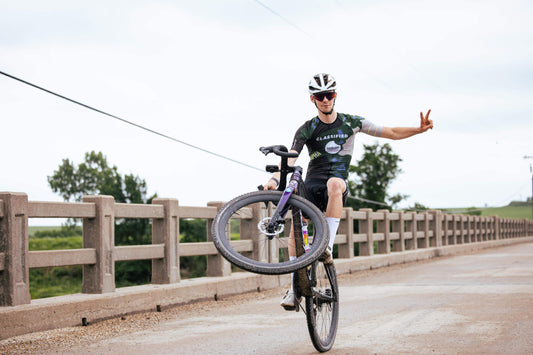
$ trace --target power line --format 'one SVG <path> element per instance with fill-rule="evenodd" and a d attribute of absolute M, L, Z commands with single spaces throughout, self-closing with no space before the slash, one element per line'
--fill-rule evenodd
<path fill-rule="evenodd" d="M 273 14 L 278 17 L 291 26 L 308 37 L 312 39 L 313 37 L 308 33 L 298 26 L 292 22 L 290 21 L 279 13 L 274 10 L 262 2 L 258 0 L 254 0 L 254 1 Z"/>
<path fill-rule="evenodd" d="M 112 118 L 135 127 L 170 140 L 190 147 L 212 155 L 258 171 L 265 172 L 265 171 L 256 167 L 205 149 L 183 141 L 165 134 L 146 127 L 125 119 L 96 108 L 52 91 L 14 76 L 0 70 L 0 74 L 50 94 L 88 109 Z M 386 204 L 381 202 L 369 200 L 362 198 L 353 196 L 349 196 L 349 198 L 356 199 L 364 202 L 390 207 Z"/>
<path fill-rule="evenodd" d="M 125 119 L 98 109 L 78 101 L 72 99 L 29 82 L 4 72 L 0 70 L 0 74 L 30 86 L 48 93 L 65 100 L 112 118 L 135 127 L 157 135 L 170 140 L 190 147 L 223 159 L 263 172 L 264 170 L 217 153 L 205 149 L 170 136 Z"/>
<path fill-rule="evenodd" d="M 316 38 L 288 19 L 262 2 L 258 0 L 252 0 L 274 15 L 278 17 L 286 23 L 312 40 L 316 40 Z M 367 76 L 372 80 L 376 82 L 380 85 L 392 92 L 395 92 L 396 90 L 392 88 L 389 84 L 382 80 L 376 77 L 371 75 L 365 74 Z"/>
<path fill-rule="evenodd" d="M 361 201 L 372 204 L 380 205 L 382 206 L 389 207 L 389 205 L 385 203 L 376 201 L 370 200 L 355 196 L 346 196 L 348 197 L 346 198 L 353 199 Z"/>

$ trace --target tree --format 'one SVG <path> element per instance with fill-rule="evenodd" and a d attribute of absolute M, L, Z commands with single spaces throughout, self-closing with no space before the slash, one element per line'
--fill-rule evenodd
<path fill-rule="evenodd" d="M 77 166 L 68 159 L 63 159 L 62 163 L 52 176 L 47 177 L 51 189 L 62 196 L 65 201 L 82 201 L 84 195 L 109 195 L 114 197 L 116 203 L 150 203 L 157 195 L 147 198 L 147 185 L 145 180 L 131 174 L 121 176 L 116 166 L 110 166 L 106 157 L 100 152 L 91 151 L 85 154 L 85 160 Z M 149 219 L 117 219 L 115 225 L 115 245 L 138 245 L 151 243 L 151 228 Z M 124 285 L 150 282 L 151 264 L 149 260 L 135 263 L 125 262 L 117 264 L 116 271 L 117 279 Z"/>
<path fill-rule="evenodd" d="M 385 206 L 369 202 L 367 201 L 372 201 L 393 206 L 409 196 L 400 194 L 390 196 L 387 191 L 393 180 L 403 171 L 399 168 L 399 164 L 402 160 L 398 155 L 393 152 L 391 146 L 387 143 L 381 146 L 377 143 L 370 145 L 364 145 L 364 153 L 357 165 L 351 165 L 348 183 L 350 196 L 355 198 L 348 198 L 347 205 L 355 209 L 366 208 L 371 208 L 375 210 L 386 208 Z M 387 208 L 392 209 L 392 207 Z"/>
<path fill-rule="evenodd" d="M 100 152 L 91 151 L 90 153 L 85 153 L 85 161 L 81 163 L 76 167 L 69 159 L 63 159 L 63 163 L 59 167 L 52 176 L 48 176 L 48 181 L 52 191 L 60 194 L 65 201 L 75 201 L 80 202 L 85 195 L 93 195 L 97 194 L 114 196 L 116 202 L 144 203 L 146 195 L 146 182 L 133 175 L 127 175 L 123 177 L 118 173 L 116 166 L 110 167 L 105 156 Z"/>
<path fill-rule="evenodd" d="M 85 160 L 77 166 L 68 159 L 63 159 L 63 162 L 53 174 L 47 178 L 52 191 L 60 194 L 65 201 L 82 201 L 84 195 L 109 195 L 114 197 L 116 203 L 136 203 L 140 204 L 149 203 L 157 195 L 147 198 L 147 185 L 145 180 L 131 174 L 121 176 L 116 166 L 110 166 L 106 157 L 100 152 L 91 151 L 90 153 L 85 153 Z M 115 240 L 117 245 L 128 245 L 143 244 L 150 242 L 149 219 L 120 219 L 116 225 Z"/>
<path fill-rule="evenodd" d="M 408 208 L 404 211 L 409 212 L 416 212 L 425 211 L 429 210 L 429 208 L 421 203 L 415 202 L 413 207 L 412 208 Z"/>
<path fill-rule="evenodd" d="M 180 243 L 197 242 L 205 242 L 207 233 L 206 219 L 180 219 Z M 201 277 L 206 275 L 207 257 L 203 255 L 198 256 L 180 257 L 180 268 L 181 276 L 185 278 Z"/>

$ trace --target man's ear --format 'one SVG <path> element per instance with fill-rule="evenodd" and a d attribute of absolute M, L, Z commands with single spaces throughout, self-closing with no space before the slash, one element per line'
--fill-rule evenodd
<path fill-rule="evenodd" d="M 310 95 L 310 99 L 312 103 L 315 103 L 315 100 L 313 95 Z"/>

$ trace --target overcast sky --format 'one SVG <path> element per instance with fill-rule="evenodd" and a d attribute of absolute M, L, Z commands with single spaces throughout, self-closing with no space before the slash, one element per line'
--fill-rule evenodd
<path fill-rule="evenodd" d="M 240 165 L 128 125 L 0 75 L 1 158 L 0 191 L 25 191 L 31 200 L 61 201 L 48 185 L 47 179 L 66 157 L 79 164 L 88 150 L 102 151 L 122 175 L 132 173 L 146 180 L 150 194 L 179 199 L 181 205 L 203 206 L 209 201 L 226 201 L 269 180 L 263 165 L 276 162 L 257 151 L 260 145 L 291 144 L 295 129 L 317 114 L 305 87 L 316 72 L 328 72 L 336 77 L 338 85 L 337 111 L 359 115 L 384 126 L 418 126 L 420 112 L 431 108 L 434 130 L 403 141 L 386 141 L 358 133 L 353 164 L 361 157 L 363 144 L 389 143 L 402 160 L 402 172 L 389 191 L 411 196 L 398 207 L 412 206 L 416 202 L 434 208 L 444 207 L 499 206 L 531 196 L 530 162 L 522 157 L 533 154 L 533 25 L 533 1 L 500 1 L 320 1 L 316 0 L 138 1 L 0 1 L 0 70 L 81 102 L 185 142 L 255 167 Z M 298 162 L 305 167 L 308 161 L 304 156 Z"/>

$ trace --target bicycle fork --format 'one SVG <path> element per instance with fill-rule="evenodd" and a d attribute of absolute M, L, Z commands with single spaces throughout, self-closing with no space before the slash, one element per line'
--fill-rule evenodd
<path fill-rule="evenodd" d="M 291 207 L 287 203 L 291 195 L 297 191 L 298 182 L 301 177 L 301 172 L 298 170 L 296 170 L 293 175 L 288 185 L 284 190 L 281 198 L 266 228 L 269 231 L 273 231 L 277 229 L 278 225 L 285 223 L 285 217 Z M 275 236 L 274 235 L 268 237 L 271 239 Z M 294 212 L 293 217 L 294 219 Z M 301 222 L 300 227 L 301 229 Z"/>

